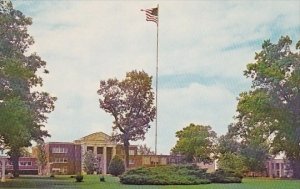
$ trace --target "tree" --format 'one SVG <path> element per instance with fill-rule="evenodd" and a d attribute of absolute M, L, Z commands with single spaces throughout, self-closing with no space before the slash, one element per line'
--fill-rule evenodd
<path fill-rule="evenodd" d="M 100 162 L 98 162 L 98 160 L 92 151 L 87 151 L 84 155 L 84 169 L 87 174 L 92 174 L 95 172 L 93 171 L 98 171 L 99 169 Z"/>
<path fill-rule="evenodd" d="M 230 136 L 227 134 L 225 135 L 223 135 L 218 138 L 218 143 L 217 150 L 219 154 L 232 153 L 239 153 L 241 149 L 241 145 L 235 138 Z"/>
<path fill-rule="evenodd" d="M 139 155 L 154 155 L 155 154 L 154 150 L 153 152 L 149 146 L 148 148 L 146 144 L 142 145 L 138 145 L 137 152 Z"/>
<path fill-rule="evenodd" d="M 228 171 L 232 171 L 241 174 L 247 171 L 255 173 L 258 172 L 262 172 L 266 171 L 265 163 L 268 158 L 268 146 L 264 143 L 257 143 L 254 139 L 246 141 L 238 142 L 237 138 L 231 133 L 227 133 L 227 134 L 222 136 L 218 139 L 219 143 L 218 142 L 219 162 L 220 168 Z"/>
<path fill-rule="evenodd" d="M 45 137 L 50 136 L 47 131 L 42 129 L 47 119 L 46 114 L 51 112 L 54 108 L 55 97 L 51 97 L 48 93 L 39 91 L 34 91 L 32 87 L 42 86 L 43 82 L 42 78 L 37 75 L 38 70 L 44 69 L 44 74 L 49 72 L 45 69 L 46 63 L 35 53 L 29 54 L 28 49 L 34 42 L 33 38 L 27 33 L 27 27 L 32 24 L 31 18 L 26 17 L 23 13 L 17 10 L 13 9 L 12 3 L 8 1 L 0 0 L 0 116 L 0 143 L 10 150 L 9 154 L 13 163 L 15 177 L 18 176 L 18 161 L 21 148 L 30 146 L 32 140 L 41 140 Z"/>
<path fill-rule="evenodd" d="M 272 153 L 277 154 L 281 152 L 285 152 L 286 157 L 291 161 L 293 169 L 294 177 L 300 178 L 300 150 L 299 146 L 300 142 L 300 52 L 291 52 L 290 47 L 293 41 L 287 36 L 281 37 L 277 44 L 270 43 L 270 40 L 264 41 L 261 52 L 255 54 L 255 62 L 247 65 L 247 69 L 244 74 L 252 79 L 252 90 L 248 92 L 244 92 L 240 94 L 239 101 L 237 108 L 238 115 L 236 117 L 237 122 L 229 128 L 230 132 L 240 137 L 245 142 L 254 140 L 258 143 L 264 142 L 268 144 Z M 300 41 L 297 42 L 296 49 L 300 49 Z"/>
<path fill-rule="evenodd" d="M 114 156 L 110 163 L 108 170 L 110 174 L 114 176 L 118 176 L 124 173 L 125 169 L 124 163 L 122 159 L 118 156 Z"/>
<path fill-rule="evenodd" d="M 179 153 L 186 156 L 187 161 L 192 162 L 199 162 L 209 163 L 213 161 L 213 155 L 216 154 L 216 133 L 212 130 L 213 129 L 209 126 L 196 125 L 192 123 L 190 125 L 186 127 L 181 130 L 176 132 L 176 136 L 178 140 L 175 146 L 172 150 L 173 153 Z"/>
<path fill-rule="evenodd" d="M 129 165 L 129 149 L 130 141 L 145 140 L 145 134 L 150 127 L 149 123 L 153 121 L 155 117 L 156 109 L 153 104 L 154 98 L 154 94 L 151 87 L 152 79 L 148 74 L 143 71 L 135 71 L 128 72 L 124 80 L 120 81 L 116 79 L 109 79 L 105 82 L 104 80 L 100 81 L 100 89 L 97 91 L 100 96 L 100 107 L 106 112 L 111 114 L 114 118 L 113 125 L 113 137 L 116 141 L 120 141 L 124 144 L 125 158 L 125 163 L 126 169 Z"/>
<path fill-rule="evenodd" d="M 243 156 L 242 155 L 230 152 L 226 152 L 219 157 L 218 162 L 218 166 L 221 170 L 222 169 L 227 172 L 232 172 L 236 173 L 240 175 L 243 175 L 243 173 L 247 172 L 248 169 L 246 165 L 246 158 Z"/>
<path fill-rule="evenodd" d="M 252 172 L 252 175 L 255 175 L 255 173 L 266 173 L 266 162 L 269 156 L 268 149 L 268 147 L 263 144 L 257 144 L 252 142 L 252 143 L 245 145 L 244 146 L 241 150 L 240 154 L 243 156 L 245 161 L 244 161 L 247 168 L 249 172 Z"/>
<path fill-rule="evenodd" d="M 32 153 L 28 150 L 30 149 L 26 147 L 22 147 L 21 149 L 20 147 L 20 152 L 22 157 L 31 157 L 32 155 Z"/>
<path fill-rule="evenodd" d="M 221 136 L 218 141 L 219 141 L 218 147 L 219 159 L 219 163 L 223 166 L 219 167 L 225 170 L 232 171 L 241 174 L 245 172 L 254 172 L 252 173 L 262 172 L 266 171 L 266 161 L 268 158 L 268 146 L 264 143 L 258 143 L 254 137 L 251 141 L 249 137 L 247 141 L 239 141 L 234 135 L 235 134 L 230 132 L 225 135 Z M 228 127 L 230 128 L 234 125 L 232 124 Z M 239 169 L 242 165 L 242 169 L 240 171 Z M 258 138 L 260 137 L 255 137 Z"/>
<path fill-rule="evenodd" d="M 45 174 L 45 170 L 47 163 L 47 157 L 46 152 L 45 145 L 44 141 L 40 140 L 38 141 L 37 142 L 37 147 L 36 145 L 37 153 L 37 163 L 39 167 L 39 172 L 42 176 L 43 175 Z"/>

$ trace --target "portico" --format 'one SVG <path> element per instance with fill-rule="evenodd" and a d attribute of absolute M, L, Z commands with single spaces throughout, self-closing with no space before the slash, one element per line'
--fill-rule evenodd
<path fill-rule="evenodd" d="M 102 132 L 98 132 L 86 136 L 74 141 L 75 144 L 80 144 L 81 146 L 81 156 L 82 162 L 81 160 L 82 166 L 82 172 L 84 172 L 83 167 L 84 169 L 84 156 L 88 151 L 92 151 L 96 157 L 100 159 L 101 167 L 102 174 L 107 174 L 107 169 L 111 159 L 116 155 L 116 149 L 117 145 L 116 143 L 111 141 L 109 136 L 106 134 Z"/>

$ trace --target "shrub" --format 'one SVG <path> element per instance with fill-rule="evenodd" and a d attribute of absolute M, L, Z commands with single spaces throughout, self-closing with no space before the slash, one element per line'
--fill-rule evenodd
<path fill-rule="evenodd" d="M 114 176 L 118 176 L 124 173 L 125 169 L 125 167 L 122 159 L 118 156 L 113 156 L 115 157 L 111 160 L 108 170 L 109 173 Z"/>
<path fill-rule="evenodd" d="M 209 179 L 212 181 L 210 182 L 217 183 L 241 183 L 242 181 L 242 176 L 238 174 L 236 174 L 232 172 L 227 172 L 221 169 L 219 169 L 214 172 L 210 174 Z"/>
<path fill-rule="evenodd" d="M 83 175 L 76 175 L 75 180 L 76 178 L 76 182 L 82 182 L 83 180 Z"/>
<path fill-rule="evenodd" d="M 127 171 L 127 172 L 120 176 L 120 182 L 124 184 L 128 184 L 149 185 L 186 185 L 205 184 L 209 184 L 210 182 L 207 178 L 205 171 L 199 169 L 195 166 L 185 165 L 176 166 L 170 165 L 172 166 L 165 166 L 145 168 L 139 168 Z"/>
<path fill-rule="evenodd" d="M 120 176 L 120 182 L 124 184 L 150 185 L 195 185 L 199 184 L 220 183 L 241 183 L 242 179 L 238 177 L 238 175 L 234 173 L 225 171 L 220 169 L 213 173 L 208 174 L 205 170 L 201 169 L 194 165 L 173 165 L 169 166 L 148 167 L 148 168 L 143 167 L 135 169 L 130 170 Z"/>
<path fill-rule="evenodd" d="M 105 182 L 105 180 L 104 176 L 100 176 L 100 182 Z"/>

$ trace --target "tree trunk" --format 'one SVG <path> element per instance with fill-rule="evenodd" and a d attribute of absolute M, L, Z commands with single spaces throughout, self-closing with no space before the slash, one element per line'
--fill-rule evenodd
<path fill-rule="evenodd" d="M 130 146 L 129 140 L 124 140 L 124 145 L 125 159 L 125 169 L 128 170 L 129 166 L 129 144 Z"/>
<path fill-rule="evenodd" d="M 19 153 L 15 152 L 12 152 L 11 155 L 10 159 L 11 159 L 13 166 L 13 173 L 14 177 L 19 177 Z"/>

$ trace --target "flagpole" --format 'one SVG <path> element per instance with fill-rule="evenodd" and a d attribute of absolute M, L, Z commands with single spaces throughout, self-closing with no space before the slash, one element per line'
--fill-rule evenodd
<path fill-rule="evenodd" d="M 157 41 L 156 58 L 156 113 L 155 130 L 155 155 L 157 155 L 157 134 L 158 118 L 158 39 L 159 23 L 159 3 L 157 6 Z"/>

